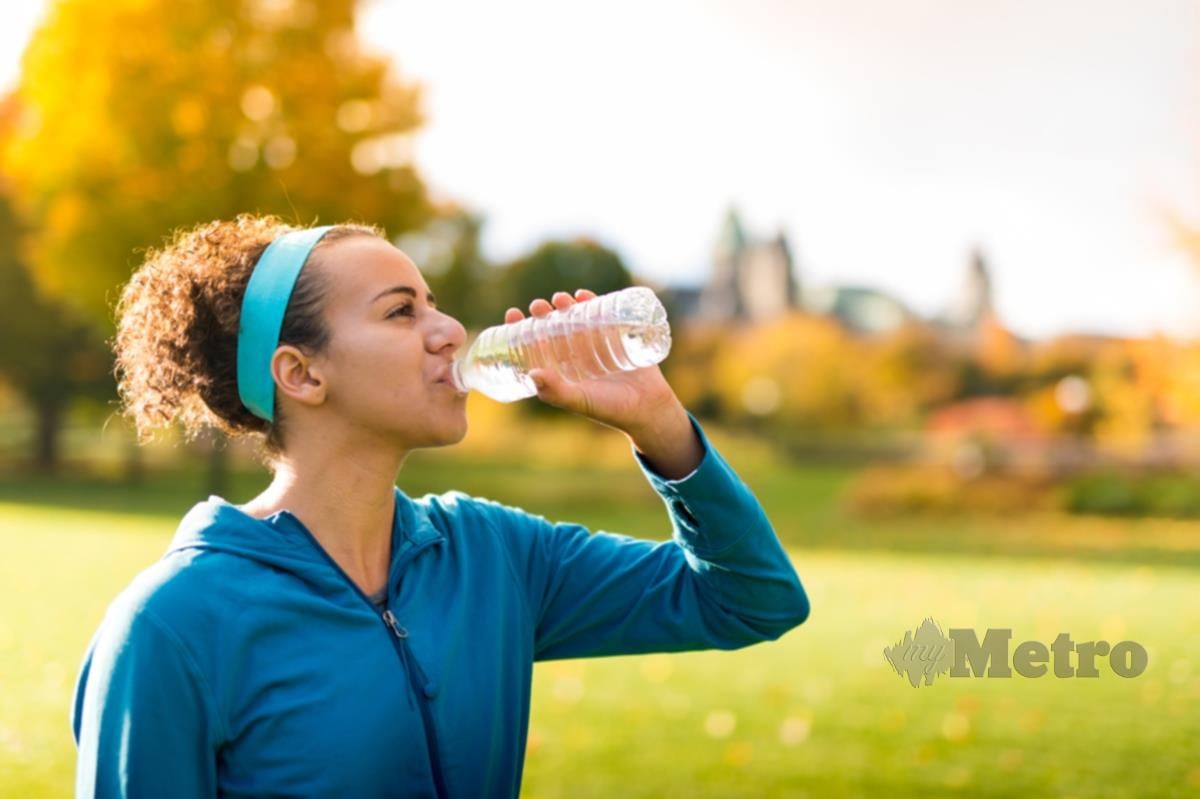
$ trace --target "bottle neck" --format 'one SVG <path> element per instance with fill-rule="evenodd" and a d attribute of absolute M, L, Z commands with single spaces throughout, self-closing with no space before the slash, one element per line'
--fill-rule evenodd
<path fill-rule="evenodd" d="M 465 359 L 460 358 L 454 360 L 451 365 L 449 372 L 450 379 L 453 385 L 459 392 L 464 393 L 468 392 L 471 388 L 466 383 L 466 379 L 463 370 Z"/>

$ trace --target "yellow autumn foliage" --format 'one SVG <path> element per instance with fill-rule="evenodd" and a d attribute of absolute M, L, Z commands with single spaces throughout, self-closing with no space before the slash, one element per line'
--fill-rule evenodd
<path fill-rule="evenodd" d="M 22 248 L 40 290 L 107 325 L 111 301 L 146 247 L 159 245 L 173 228 L 247 212 L 277 213 L 301 223 L 359 220 L 382 225 L 394 235 L 424 223 L 432 213 L 411 159 L 410 136 L 422 122 L 419 87 L 399 81 L 388 60 L 365 52 L 354 35 L 355 0 L 216 0 L 182 4 L 169 0 L 57 0 L 24 53 L 15 99 L 20 118 L 0 143 L 0 166 L 30 232 Z"/>

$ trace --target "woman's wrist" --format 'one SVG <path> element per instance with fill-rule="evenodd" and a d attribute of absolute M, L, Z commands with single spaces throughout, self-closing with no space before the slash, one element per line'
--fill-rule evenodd
<path fill-rule="evenodd" d="M 668 480 L 675 480 L 686 476 L 696 469 L 702 461 L 704 453 L 703 446 L 682 403 L 676 402 L 668 412 L 652 414 L 645 426 L 625 432 L 637 450 L 653 469 Z"/>

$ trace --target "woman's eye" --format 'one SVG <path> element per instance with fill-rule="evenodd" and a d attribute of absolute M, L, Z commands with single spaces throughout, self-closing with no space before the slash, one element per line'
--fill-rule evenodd
<path fill-rule="evenodd" d="M 401 315 L 412 315 L 412 311 L 413 309 L 411 305 L 404 305 L 388 313 L 386 318 L 390 318 Z"/>

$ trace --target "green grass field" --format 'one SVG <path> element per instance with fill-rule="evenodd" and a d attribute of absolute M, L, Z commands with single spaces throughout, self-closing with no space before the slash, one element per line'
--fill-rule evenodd
<path fill-rule="evenodd" d="M 759 472 L 729 459 L 758 494 L 786 544 L 814 602 L 812 619 L 780 640 L 742 650 L 555 662 L 538 664 L 524 791 L 530 797 L 605 796 L 888 796 L 1177 796 L 1200 793 L 1200 530 L 1180 523 L 1015 515 L 1007 519 L 944 518 L 865 522 L 844 517 L 835 500 L 848 472 L 824 468 Z M 78 662 L 109 600 L 142 568 L 160 556 L 181 513 L 204 495 L 199 474 L 153 480 L 138 490 L 98 481 L 68 483 L 9 478 L 0 487 L 0 707 L 0 794 L 24 797 L 68 796 L 74 767 L 67 712 Z M 1075 640 L 1134 638 L 1150 652 L 1149 668 L 1139 678 L 1121 679 L 1102 664 L 1100 679 L 943 679 L 915 690 L 886 664 L 881 651 L 928 615 L 946 627 L 1012 627 L 1015 642 L 1070 632 Z M 399 485 L 412 495 L 455 487 L 561 519 L 652 538 L 666 536 L 666 512 L 632 465 L 624 472 L 543 474 L 419 453 L 407 464 Z M 240 474 L 226 496 L 239 502 L 253 494 L 263 477 Z"/>

